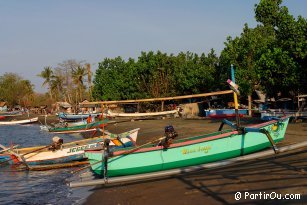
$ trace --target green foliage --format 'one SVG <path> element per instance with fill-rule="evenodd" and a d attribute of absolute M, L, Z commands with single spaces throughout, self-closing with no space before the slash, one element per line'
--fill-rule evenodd
<path fill-rule="evenodd" d="M 303 93 L 307 92 L 306 48 L 307 22 L 303 17 L 299 16 L 297 20 L 289 13 L 287 7 L 281 6 L 282 0 L 261 0 L 259 4 L 255 6 L 255 18 L 260 24 L 255 28 L 249 28 L 246 24 L 241 35 L 241 36 L 234 39 L 230 37 L 227 38 L 226 46 L 222 52 L 220 58 L 220 65 L 225 68 L 229 67 L 233 63 L 236 68 L 236 77 L 241 90 L 244 95 L 251 94 L 254 89 L 262 89 L 267 93 L 274 97 L 280 92 L 284 94 L 295 93 Z"/>
<path fill-rule="evenodd" d="M 151 51 L 147 53 L 146 52 L 142 52 L 137 61 L 130 59 L 126 62 L 120 57 L 113 59 L 106 58 L 103 62 L 99 63 L 94 82 L 93 96 L 97 99 L 104 100 L 118 100 L 143 98 L 172 96 L 211 91 L 214 87 L 214 76 L 218 62 L 218 59 L 213 50 L 207 57 L 203 53 L 200 58 L 197 54 L 193 54 L 189 52 L 185 53 L 180 53 L 176 56 L 172 55 L 168 55 L 159 51 L 155 53 Z"/>
<path fill-rule="evenodd" d="M 19 104 L 17 105 L 27 106 L 29 105 L 29 101 L 33 92 L 33 86 L 29 80 L 26 80 L 22 78 L 18 75 L 13 73 L 6 73 L 2 76 L 0 76 L 0 99 L 7 102 L 9 106 L 13 106 Z"/>

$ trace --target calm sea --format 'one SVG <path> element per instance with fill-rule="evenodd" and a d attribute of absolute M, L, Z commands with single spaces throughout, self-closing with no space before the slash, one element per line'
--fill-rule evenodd
<path fill-rule="evenodd" d="M 14 167 L 6 166 L 0 166 L 0 204 L 35 204 L 39 205 L 48 204 L 60 205 L 75 204 L 81 204 L 90 193 L 87 188 L 75 189 L 71 189 L 66 185 L 67 181 L 73 176 L 69 172 L 73 169 L 61 169 L 45 171 L 17 171 Z M 51 134 L 45 131 L 41 131 L 39 125 L 15 125 L 13 126 L 0 126 L 0 144 L 7 146 L 13 144 L 17 144 L 22 147 L 41 145 L 46 145 L 50 144 L 54 134 Z M 61 135 L 65 142 L 68 142 L 81 139 L 83 138 L 80 136 Z"/>

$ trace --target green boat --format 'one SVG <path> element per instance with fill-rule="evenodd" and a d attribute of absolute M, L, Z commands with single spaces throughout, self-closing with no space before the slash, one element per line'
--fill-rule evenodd
<path fill-rule="evenodd" d="M 94 122 L 87 124 L 80 125 L 68 127 L 59 127 L 49 128 L 49 132 L 61 134 L 75 133 L 90 132 L 96 131 L 97 128 L 101 128 L 107 125 L 108 119 L 105 119 L 101 121 Z"/>
<path fill-rule="evenodd" d="M 101 150 L 86 150 L 85 154 L 91 165 L 92 170 L 97 174 L 106 177 L 112 177 L 147 173 L 173 169 L 209 163 L 249 154 L 271 147 L 278 153 L 278 150 L 275 144 L 283 140 L 289 120 L 286 116 L 278 120 L 274 120 L 246 127 L 238 127 L 226 120 L 222 121 L 234 128 L 227 130 L 221 130 L 223 126 L 221 126 L 218 132 L 187 138 L 174 140 L 165 144 L 169 138 L 165 134 L 165 137 L 158 139 L 164 142 L 157 145 L 157 139 L 154 144 L 148 143 L 138 147 L 130 148 L 126 148 L 108 152 Z"/>

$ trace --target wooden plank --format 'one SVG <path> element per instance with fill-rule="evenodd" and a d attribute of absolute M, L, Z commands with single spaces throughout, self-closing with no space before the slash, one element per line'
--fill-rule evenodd
<path fill-rule="evenodd" d="M 160 101 L 177 100 L 190 98 L 205 97 L 217 95 L 219 95 L 230 94 L 234 92 L 231 90 L 227 90 L 225 91 L 219 91 L 215 92 L 198 94 L 181 96 L 170 97 L 158 98 L 141 99 L 133 100 L 129 100 L 111 101 L 102 101 L 90 102 L 80 103 L 80 105 L 100 104 L 124 104 L 128 103 L 147 102 Z"/>

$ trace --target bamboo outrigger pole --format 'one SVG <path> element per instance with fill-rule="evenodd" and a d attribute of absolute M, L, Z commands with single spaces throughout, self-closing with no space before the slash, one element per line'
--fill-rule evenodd
<path fill-rule="evenodd" d="M 217 95 L 219 95 L 230 94 L 234 92 L 231 90 L 227 90 L 223 91 L 219 91 L 207 93 L 196 94 L 192 95 L 178 96 L 172 97 L 154 98 L 145 99 L 129 100 L 110 101 L 102 101 L 90 102 L 80 103 L 80 105 L 99 105 L 99 103 L 102 107 L 102 105 L 115 104 L 126 104 L 133 103 L 148 102 L 161 101 L 176 100 L 192 98 L 205 97 Z"/>

